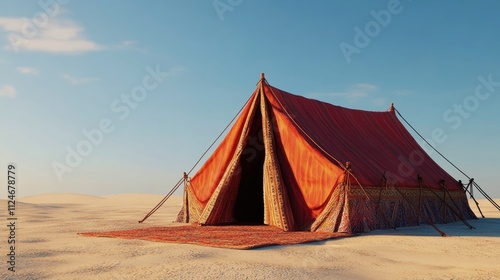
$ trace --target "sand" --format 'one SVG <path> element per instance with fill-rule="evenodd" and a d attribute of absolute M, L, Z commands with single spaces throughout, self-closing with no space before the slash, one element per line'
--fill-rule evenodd
<path fill-rule="evenodd" d="M 139 194 L 127 194 L 98 197 L 78 194 L 47 194 L 20 199 L 17 206 L 16 251 L 16 273 L 7 271 L 6 226 L 2 226 L 0 232 L 2 239 L 0 266 L 2 279 L 214 279 L 500 279 L 500 213 L 485 201 L 479 201 L 487 219 L 473 220 L 469 222 L 478 229 L 470 230 L 461 222 L 439 226 L 450 237 L 442 237 L 429 226 L 402 228 L 395 230 L 380 230 L 350 238 L 290 246 L 275 246 L 251 250 L 222 249 L 183 244 L 159 243 L 146 241 L 88 237 L 78 236 L 77 232 L 109 230 L 170 225 L 175 218 L 181 206 L 181 197 L 172 197 L 159 211 L 143 224 L 136 223 L 163 197 L 161 195 Z M 6 211 L 2 210 L 0 218 L 6 224 Z M 0 208 L 6 209 L 6 202 L 2 199 Z"/>

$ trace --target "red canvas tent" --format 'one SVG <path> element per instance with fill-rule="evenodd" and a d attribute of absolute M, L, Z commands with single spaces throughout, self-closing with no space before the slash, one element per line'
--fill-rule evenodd
<path fill-rule="evenodd" d="M 262 74 L 260 82 L 246 105 L 223 141 L 195 175 L 187 183 L 184 194 L 184 205 L 178 217 L 179 222 L 199 223 L 203 225 L 242 224 L 263 224 L 277 227 L 287 231 L 305 230 L 310 231 L 361 232 L 377 229 L 450 222 L 475 218 L 468 204 L 463 187 L 426 154 L 397 118 L 394 108 L 384 112 L 377 112 L 349 109 L 294 95 L 269 85 Z"/>

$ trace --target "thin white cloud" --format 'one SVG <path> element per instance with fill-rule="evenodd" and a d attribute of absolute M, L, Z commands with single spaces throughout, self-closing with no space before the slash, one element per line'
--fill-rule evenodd
<path fill-rule="evenodd" d="M 401 96 L 410 96 L 411 94 L 412 93 L 408 90 L 396 90 L 395 93 L 396 95 Z"/>
<path fill-rule="evenodd" d="M 373 91 L 378 89 L 378 86 L 371 84 L 363 83 L 359 83 L 355 85 L 354 84 L 354 88 L 361 89 L 359 90 Z"/>
<path fill-rule="evenodd" d="M 25 24 L 29 24 L 29 20 L 26 18 L 22 18 L 4 17 L 0 17 L 0 25 L 5 31 L 10 32 L 21 32 L 21 31 L 25 25 Z"/>
<path fill-rule="evenodd" d="M 1 87 L 0 88 L 0 97 L 5 97 L 14 98 L 17 94 L 16 90 L 13 86 L 9 85 L 5 85 Z"/>
<path fill-rule="evenodd" d="M 3 47 L 7 50 L 20 51 L 47 52 L 52 53 L 77 54 L 92 51 L 98 51 L 104 49 L 104 47 L 92 41 L 85 38 L 84 33 L 84 28 L 73 21 L 69 20 L 62 20 L 55 18 L 50 18 L 46 24 L 40 26 L 36 26 L 26 18 L 4 17 L 0 17 L 0 29 L 6 32 L 5 37 L 7 44 Z"/>
<path fill-rule="evenodd" d="M 136 45 L 136 42 L 131 40 L 124 40 L 126 41 L 122 41 L 119 45 L 121 47 L 125 47 L 123 48 L 130 47 Z"/>
<path fill-rule="evenodd" d="M 141 53 L 148 55 L 157 55 L 151 52 L 146 48 L 140 45 L 139 42 L 131 40 L 124 40 L 118 44 L 111 46 L 108 47 L 109 50 L 130 51 Z M 162 54 L 158 55 L 160 56 L 165 56 Z"/>
<path fill-rule="evenodd" d="M 363 83 L 359 83 L 349 87 L 346 91 L 340 92 L 333 92 L 328 95 L 333 96 L 342 97 L 346 99 L 350 102 L 356 102 L 363 98 L 364 98 L 377 91 L 378 87 L 378 86 L 371 84 Z"/>
<path fill-rule="evenodd" d="M 25 74 L 30 75 L 28 74 L 34 75 L 38 75 L 38 70 L 36 68 L 32 67 L 17 67 L 17 71 L 22 74 Z"/>
<path fill-rule="evenodd" d="M 94 82 L 99 80 L 98 78 L 88 77 L 75 77 L 67 74 L 63 74 L 62 77 L 71 84 L 74 85 L 86 84 L 89 83 Z"/>
<path fill-rule="evenodd" d="M 374 104 L 379 106 L 386 105 L 387 103 L 387 98 L 385 97 L 378 97 L 380 98 L 375 98 L 373 101 Z"/>

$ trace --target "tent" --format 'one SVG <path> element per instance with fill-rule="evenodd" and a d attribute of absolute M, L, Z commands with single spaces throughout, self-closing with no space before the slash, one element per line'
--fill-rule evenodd
<path fill-rule="evenodd" d="M 419 145 L 398 119 L 393 106 L 386 112 L 377 112 L 349 109 L 295 95 L 269 85 L 263 74 L 260 81 L 228 133 L 213 153 L 194 176 L 186 181 L 183 206 L 177 221 L 205 225 L 246 224 L 259 224 L 277 227 L 285 231 L 365 232 L 370 230 L 462 221 L 476 217 L 469 207 L 463 186 L 439 166 Z"/>

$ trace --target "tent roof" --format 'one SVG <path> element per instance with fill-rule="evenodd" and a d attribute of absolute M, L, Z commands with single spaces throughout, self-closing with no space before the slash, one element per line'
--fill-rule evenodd
<path fill-rule="evenodd" d="M 343 169 L 346 162 L 350 162 L 353 174 L 357 177 L 362 185 L 373 186 L 381 183 L 384 172 L 386 172 L 386 178 L 396 186 L 418 187 L 417 175 L 420 174 L 426 184 L 433 188 L 440 188 L 439 181 L 444 180 L 448 189 L 456 189 L 460 188 L 454 179 L 433 160 L 429 156 L 415 140 L 398 119 L 394 111 L 376 112 L 350 109 L 307 98 L 289 93 L 264 83 L 263 87 L 265 96 L 271 103 L 274 114 L 285 114 L 291 119 L 290 124 L 296 127 L 302 136 L 314 147 L 334 164 Z"/>

